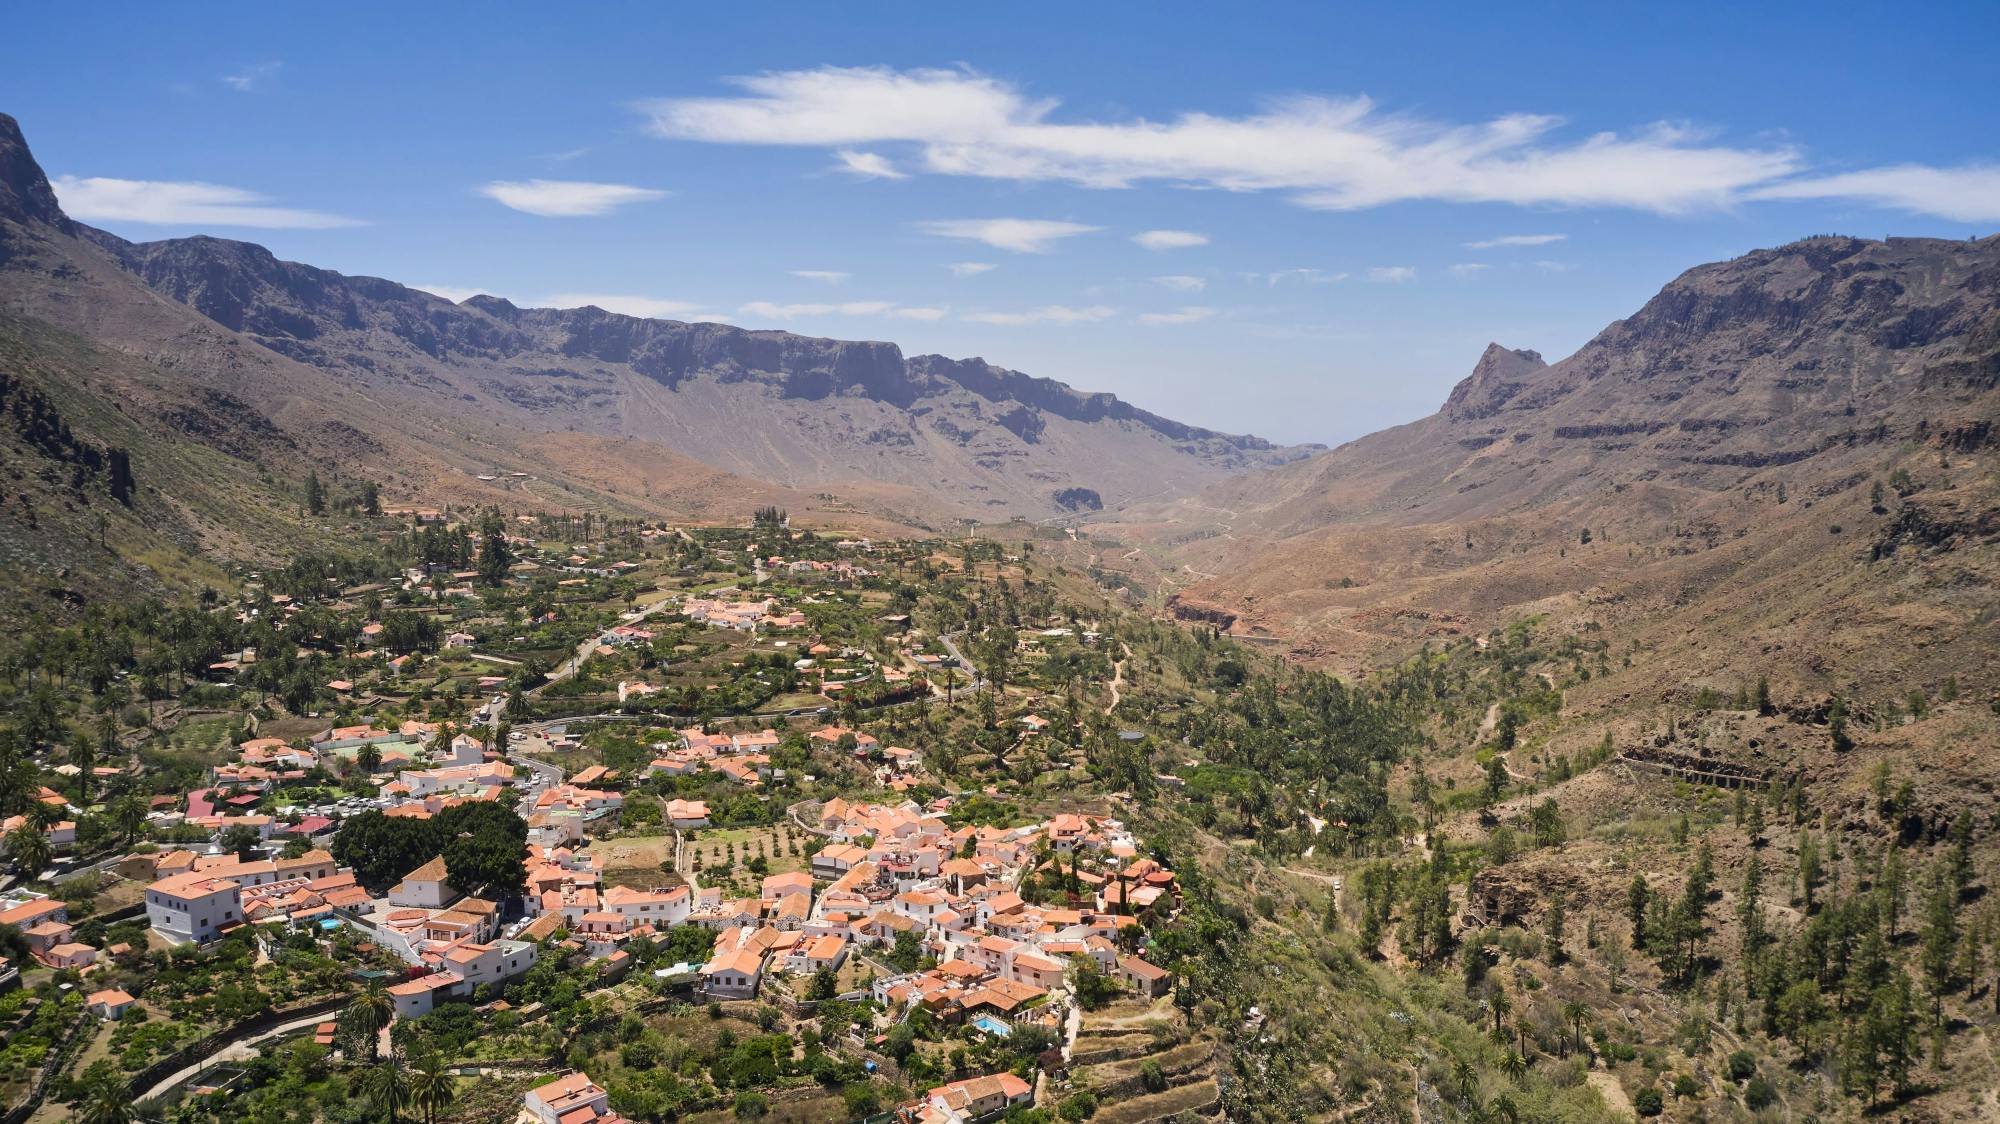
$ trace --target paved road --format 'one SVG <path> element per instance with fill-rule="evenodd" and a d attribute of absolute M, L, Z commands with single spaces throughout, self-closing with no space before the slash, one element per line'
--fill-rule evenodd
<path fill-rule="evenodd" d="M 143 1101 L 162 1096 L 207 1068 L 219 1062 L 249 1060 L 255 1053 L 253 1048 L 263 1042 L 309 1030 L 320 1023 L 334 1019 L 337 1013 L 321 1013 L 288 1022 L 236 1041 L 197 1062 L 174 1073 L 137 1099 Z"/>
<path fill-rule="evenodd" d="M 984 687 L 984 682 L 979 676 L 977 668 L 971 660 L 966 657 L 957 645 L 954 634 L 944 633 L 939 636 L 940 643 L 968 675 L 970 682 L 954 690 L 976 692 Z M 939 691 L 940 698 L 944 692 Z"/>

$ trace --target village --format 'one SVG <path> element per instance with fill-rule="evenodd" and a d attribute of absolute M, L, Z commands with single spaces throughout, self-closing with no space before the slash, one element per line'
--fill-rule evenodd
<path fill-rule="evenodd" d="M 233 1050 L 224 1026 L 208 1035 L 138 1033 L 176 1015 L 148 990 L 160 962 L 199 967 L 205 958 L 348 961 L 278 1034 L 254 1018 L 242 1038 L 309 1041 L 353 1065 L 397 1057 L 456 1009 L 515 1025 L 551 1013 L 537 981 L 557 972 L 577 989 L 571 1002 L 671 1003 L 803 1033 L 807 1054 L 846 1057 L 845 1111 L 939 1124 L 988 1120 L 1056 1098 L 1084 1012 L 1121 995 L 1142 1006 L 1167 1001 L 1175 976 L 1148 955 L 1148 933 L 1177 912 L 1177 878 L 1121 820 L 1094 808 L 1030 814 L 1005 802 L 1008 786 L 942 784 L 925 760 L 965 754 L 902 721 L 985 689 L 990 723 L 1014 753 L 1047 753 L 1054 701 L 1033 691 L 1001 696 L 948 636 L 923 636 L 897 602 L 855 588 L 912 558 L 848 540 L 805 559 L 702 545 L 693 569 L 736 563 L 738 581 L 664 579 L 659 546 L 689 554 L 686 534 L 639 529 L 623 551 L 573 546 L 555 558 L 525 528 L 497 530 L 472 556 L 416 567 L 315 597 L 254 584 L 228 613 L 245 633 L 268 638 L 206 663 L 211 682 L 258 682 L 274 635 L 336 674 L 313 688 L 309 712 L 215 724 L 227 737 L 177 791 L 111 796 L 123 828 L 114 850 L 97 847 L 78 887 L 112 884 L 116 923 L 73 915 L 60 883 L 20 880 L 0 898 L 0 925 L 19 930 L 24 956 L 9 971 L 68 979 L 122 1062 L 133 1095 L 183 1106 L 238 1095 L 245 1071 L 200 1058 Z M 583 1066 L 535 1076 L 514 1109 L 551 1124 L 648 1118 L 649 1098 L 620 1091 L 627 1073 Z M 48 786 L 8 830 L 40 830 L 64 877 L 86 808 Z M 699 1107 L 701 1088 L 754 1106 L 767 1091 L 723 1085 L 681 1090 L 676 1107 Z M 502 590 L 477 585 L 479 555 L 513 555 Z M 411 512 L 419 543 L 446 541 L 448 524 Z M 121 767 L 95 766 L 100 792 L 137 787 Z"/>

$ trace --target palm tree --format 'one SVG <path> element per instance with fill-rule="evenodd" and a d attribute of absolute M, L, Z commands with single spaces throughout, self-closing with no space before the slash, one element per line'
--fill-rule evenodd
<path fill-rule="evenodd" d="M 132 1103 L 121 1089 L 106 1087 L 95 1091 L 81 1106 L 77 1119 L 80 1124 L 132 1124 L 135 1118 Z"/>
<path fill-rule="evenodd" d="M 394 1015 L 394 1001 L 380 985 L 371 985 L 367 990 L 357 995 L 349 1009 L 358 1033 L 365 1035 L 371 1061 L 379 1056 L 379 1035 L 381 1030 L 390 1023 Z"/>
<path fill-rule="evenodd" d="M 366 1100 L 386 1113 L 390 1124 L 396 1124 L 403 1110 L 410 1107 L 412 1088 L 408 1074 L 404 1071 L 400 1057 L 392 1055 L 389 1059 L 364 1071 L 357 1082 L 358 1089 Z"/>
<path fill-rule="evenodd" d="M 1518 1050 L 1510 1050 L 1501 1061 L 1501 1069 L 1514 1083 L 1519 1084 L 1528 1069 L 1526 1060 Z"/>
<path fill-rule="evenodd" d="M 1520 1112 L 1509 1094 L 1501 1094 L 1487 1107 L 1487 1112 L 1490 1117 L 1506 1121 L 1506 1124 L 1519 1124 Z"/>
<path fill-rule="evenodd" d="M 1465 1058 L 1458 1058 L 1454 1063 L 1454 1078 L 1462 1099 L 1468 1102 L 1473 1101 L 1476 1090 L 1476 1074 L 1470 1063 Z"/>
<path fill-rule="evenodd" d="M 31 880 L 40 874 L 54 859 L 53 848 L 48 837 L 40 827 L 31 822 L 9 832 L 5 837 L 5 850 L 17 873 L 25 880 Z"/>
<path fill-rule="evenodd" d="M 1565 1003 L 1562 1008 L 1563 1017 L 1572 1024 L 1576 1051 L 1580 1053 L 1584 1052 L 1583 1024 L 1591 1010 L 1584 1002 L 1573 1000 Z"/>
<path fill-rule="evenodd" d="M 412 1103 L 423 1113 L 426 1124 L 435 1124 L 436 1115 L 450 1107 L 456 1096 L 455 1077 L 444 1069 L 442 1058 L 433 1053 L 420 1062 L 410 1082 Z"/>
<path fill-rule="evenodd" d="M 112 818 L 128 846 L 135 841 L 145 825 L 148 812 L 147 804 L 135 794 L 127 794 L 115 800 L 109 810 Z"/>

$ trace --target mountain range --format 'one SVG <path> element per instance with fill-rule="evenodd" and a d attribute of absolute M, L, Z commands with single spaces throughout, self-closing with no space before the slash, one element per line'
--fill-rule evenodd
<path fill-rule="evenodd" d="M 1936 691 L 1948 683 L 1998 688 L 1990 668 L 2000 616 L 2000 478 L 2000 236 L 1971 241 L 1818 237 L 1692 269 L 1563 361 L 1492 344 L 1432 416 L 1367 436 L 1308 460 L 1097 520 L 1102 566 L 1132 566 L 1170 592 L 1173 610 L 1356 672 L 1431 645 L 1538 615 L 1654 649 L 1649 698 L 1672 702 L 1712 688 L 1728 693 L 1766 674 L 1792 695 L 1880 696 L 1889 683 Z"/>
<path fill-rule="evenodd" d="M 1434 415 L 1326 450 L 1216 433 L 978 360 L 904 355 L 896 346 L 624 316 L 594 308 L 536 310 L 484 295 L 456 303 L 404 285 L 282 261 L 260 246 L 202 236 L 136 244 L 67 219 L 13 120 L 0 116 L 0 331 L 13 417 L 39 419 L 0 429 L 18 485 L 0 506 L 0 560 L 60 589 L 73 576 L 107 571 L 186 584 L 214 576 L 206 564 L 300 541 L 297 482 L 315 471 L 343 488 L 365 478 L 396 506 L 606 511 L 665 518 L 739 518 L 753 506 L 782 505 L 804 523 L 889 532 L 1011 520 L 1087 522 L 1078 551 L 1164 595 L 1165 608 L 1351 670 L 1529 614 L 1558 614 L 1590 628 L 1616 626 L 1663 650 L 1661 692 L 1742 679 L 1756 662 L 1805 691 L 1854 692 L 1867 679 L 1982 680 L 2000 579 L 1991 549 L 2000 533 L 2000 240 L 1813 238 L 1692 269 L 1564 360 L 1493 344 Z M 122 502 L 109 499 L 114 448 L 138 482 Z M 1715 654 L 1719 636 L 1755 639 Z"/>
<path fill-rule="evenodd" d="M 957 520 L 1042 519 L 1189 493 L 1234 473 L 1282 465 L 1318 451 L 1184 425 L 1121 401 L 971 359 L 905 355 L 892 343 L 824 339 L 717 324 L 646 319 L 599 310 L 523 308 L 487 295 L 457 303 L 380 278 L 354 277 L 278 259 L 262 246 L 206 236 L 134 243 L 67 218 L 14 119 L 0 115 L 0 329 L 77 363 L 117 369 L 117 380 L 94 391 L 168 448 L 195 441 L 267 476 L 322 471 L 369 477 L 396 503 L 429 507 L 479 504 L 705 518 L 771 501 L 818 522 L 939 529 Z M 51 371 L 57 393 L 81 390 L 79 371 Z M 213 497 L 171 505 L 198 514 Z"/>

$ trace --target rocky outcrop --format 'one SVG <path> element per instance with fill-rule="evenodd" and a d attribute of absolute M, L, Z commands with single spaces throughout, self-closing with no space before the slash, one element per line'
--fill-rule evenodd
<path fill-rule="evenodd" d="M 1444 406 L 1444 412 L 1458 420 L 1474 420 L 1491 417 L 1502 409 L 1527 386 L 1527 378 L 1548 366 L 1537 351 L 1507 349 L 1497 343 L 1489 343 L 1472 373 L 1453 388 Z"/>
<path fill-rule="evenodd" d="M 11 116 L 0 112 L 0 219 L 48 225 L 68 234 L 72 229 L 72 223 L 62 212 L 51 185 L 30 151 L 17 121 Z"/>
<path fill-rule="evenodd" d="M 1194 600 L 1177 593 L 1167 599 L 1167 608 L 1175 619 L 1187 622 L 1209 624 L 1227 632 L 1238 620 L 1237 613 L 1216 604 Z"/>

